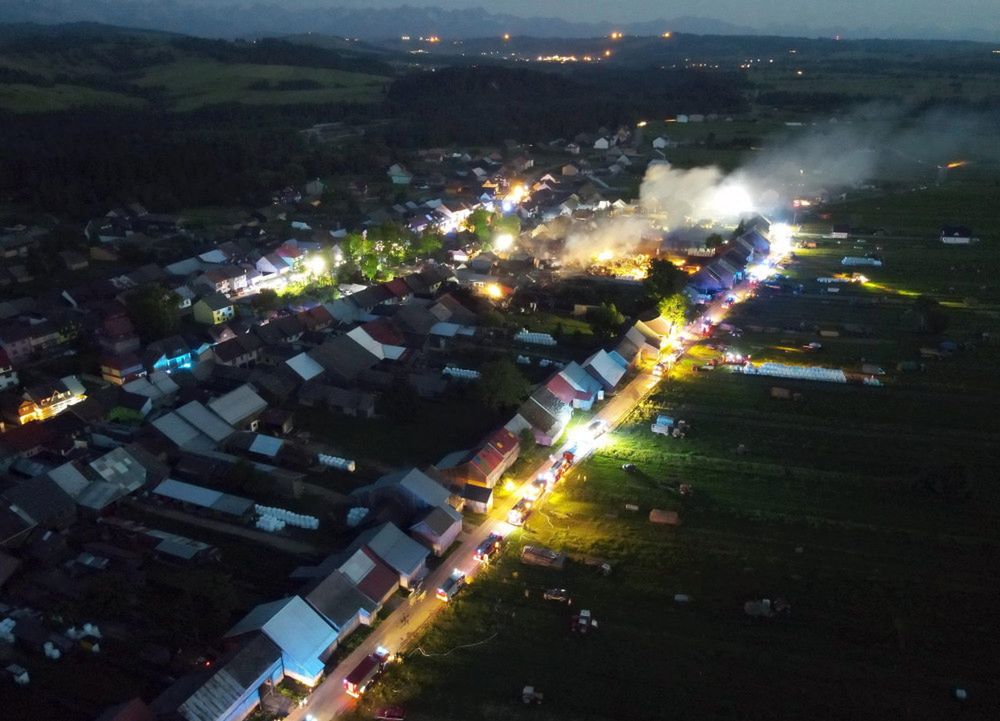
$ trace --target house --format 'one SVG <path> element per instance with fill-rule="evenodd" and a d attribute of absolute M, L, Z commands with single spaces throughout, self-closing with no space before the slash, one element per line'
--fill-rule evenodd
<path fill-rule="evenodd" d="M 300 594 L 303 599 L 332 626 L 337 630 L 339 642 L 343 642 L 349 635 L 361 625 L 370 626 L 381 607 L 381 603 L 366 596 L 347 575 L 339 570 L 335 570 L 325 577 L 308 585 Z"/>
<path fill-rule="evenodd" d="M 196 321 L 206 325 L 214 325 L 226 322 L 234 317 L 235 313 L 233 304 L 226 296 L 219 292 L 214 292 L 205 296 L 193 305 L 193 314 Z"/>
<path fill-rule="evenodd" d="M 280 651 L 285 674 L 309 687 L 315 686 L 322 676 L 326 661 L 335 649 L 338 641 L 338 631 L 298 595 L 257 606 L 226 633 L 225 638 L 238 638 L 245 635 L 260 632 L 274 643 Z"/>
<path fill-rule="evenodd" d="M 468 451 L 459 451 L 448 455 L 436 465 L 437 470 L 450 486 L 460 488 L 466 484 L 475 484 L 488 488 L 493 488 L 501 478 L 503 473 L 517 460 L 520 449 L 519 439 L 511 432 L 503 427 L 488 435 L 480 445 Z"/>
<path fill-rule="evenodd" d="M 125 312 L 121 310 L 109 314 L 103 321 L 96 334 L 97 343 L 103 351 L 112 356 L 129 353 L 134 353 L 140 349 L 140 341 L 132 323 Z"/>
<path fill-rule="evenodd" d="M 212 346 L 212 353 L 217 363 L 228 366 L 239 367 L 246 367 L 253 366 L 259 361 L 264 345 L 257 335 L 250 333 L 245 333 L 223 342 Z"/>
<path fill-rule="evenodd" d="M 283 651 L 266 633 L 249 633 L 239 646 L 219 659 L 212 667 L 183 677 L 170 686 L 149 705 L 156 719 L 190 721 L 243 721 L 261 702 L 260 688 L 280 683 L 285 674 Z M 145 721 L 140 716 L 133 721 Z"/>
<path fill-rule="evenodd" d="M 146 368 L 134 353 L 125 353 L 117 356 L 103 356 L 99 362 L 102 378 L 110 383 L 120 386 L 147 375 Z"/>
<path fill-rule="evenodd" d="M 422 518 L 412 525 L 409 530 L 412 536 L 429 547 L 435 556 L 442 556 L 445 552 L 456 540 L 463 527 L 461 514 L 449 505 L 443 504 L 427 511 Z"/>
<path fill-rule="evenodd" d="M 230 425 L 237 429 L 256 431 L 259 423 L 259 418 L 268 406 L 267 402 L 257 394 L 251 386 L 245 384 L 224 395 L 208 402 L 208 408 Z"/>
<path fill-rule="evenodd" d="M 349 385 L 353 383 L 363 371 L 372 368 L 379 361 L 378 357 L 359 344 L 351 337 L 345 335 L 335 337 L 319 346 L 308 351 L 308 355 L 323 368 L 328 378 L 338 384 Z"/>
<path fill-rule="evenodd" d="M 600 382 L 588 373 L 582 366 L 574 361 L 556 373 L 544 386 L 563 402 L 576 409 L 590 410 L 596 400 L 603 399 L 604 389 Z"/>
<path fill-rule="evenodd" d="M 356 489 L 351 496 L 366 498 L 370 501 L 390 494 L 402 501 L 413 513 L 446 504 L 451 494 L 445 487 L 417 468 L 411 468 L 386 474 L 379 478 L 374 484 Z"/>
<path fill-rule="evenodd" d="M 516 436 L 526 429 L 531 429 L 539 445 L 551 446 L 562 433 L 571 416 L 571 406 L 564 403 L 548 389 L 540 387 L 518 408 L 517 414 L 504 427 Z"/>
<path fill-rule="evenodd" d="M 190 369 L 193 363 L 192 351 L 187 342 L 179 334 L 149 344 L 143 353 L 143 361 L 147 368 L 152 371 L 157 370 L 169 373 L 179 370 L 185 370 Z"/>
<path fill-rule="evenodd" d="M 600 137 L 595 140 L 593 144 L 593 148 L 597 150 L 608 150 L 611 146 L 611 141 L 606 137 Z"/>
<path fill-rule="evenodd" d="M 396 163 L 389 167 L 386 173 L 393 185 L 409 185 L 413 179 L 413 174 L 400 164 Z"/>
<path fill-rule="evenodd" d="M 469 483 L 459 490 L 458 494 L 463 500 L 465 505 L 465 509 L 473 513 L 485 514 L 490 512 L 493 506 L 493 489 L 475 484 Z"/>
<path fill-rule="evenodd" d="M 581 150 L 580 145 L 574 142 L 570 142 L 565 147 L 565 151 L 573 155 L 579 155 Z"/>
<path fill-rule="evenodd" d="M 602 349 L 584 361 L 583 366 L 586 371 L 601 383 L 605 390 L 609 391 L 616 387 L 623 377 L 628 367 L 627 361 L 615 352 L 609 352 Z"/>
<path fill-rule="evenodd" d="M 78 252 L 70 250 L 64 250 L 58 254 L 65 268 L 70 271 L 77 271 L 84 270 L 89 267 L 89 260 L 87 256 Z"/>
<path fill-rule="evenodd" d="M 946 225 L 942 227 L 940 235 L 940 241 L 945 244 L 956 245 L 965 245 L 973 243 L 973 232 L 970 228 L 963 226 Z"/>
<path fill-rule="evenodd" d="M 44 421 L 61 413 L 69 407 L 86 399 L 86 390 L 75 376 L 68 376 L 59 380 L 37 383 L 25 389 L 19 402 L 6 404 L 3 410 L 6 418 L 21 425 L 35 421 Z"/>
<path fill-rule="evenodd" d="M 671 142 L 667 137 L 663 136 L 659 136 L 652 141 L 652 148 L 660 150 L 665 149 L 673 146 Z"/>
<path fill-rule="evenodd" d="M 579 175 L 580 171 L 576 165 L 571 163 L 564 165 L 561 169 L 561 175 L 565 177 L 574 177 Z"/>
<path fill-rule="evenodd" d="M 0 347 L 0 391 L 19 385 L 19 377 L 17 372 L 14 368 L 6 352 Z"/>
<path fill-rule="evenodd" d="M 428 549 L 402 532 L 397 526 L 390 522 L 371 529 L 359 535 L 355 542 L 354 546 L 364 546 L 398 575 L 400 585 L 406 588 L 411 588 L 427 574 L 426 559 L 430 553 Z"/>

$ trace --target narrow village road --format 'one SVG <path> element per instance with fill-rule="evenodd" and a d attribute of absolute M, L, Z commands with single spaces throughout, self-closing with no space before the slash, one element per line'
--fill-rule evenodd
<path fill-rule="evenodd" d="M 305 721 L 308 715 L 318 721 L 329 721 L 353 707 L 358 702 L 344 692 L 343 680 L 366 657 L 374 653 L 379 646 L 395 652 L 408 648 L 426 623 L 447 605 L 436 598 L 434 592 L 457 567 L 471 576 L 479 569 L 473 554 L 479 545 L 492 532 L 499 527 L 506 532 L 511 529 L 505 520 L 508 512 L 521 497 L 522 489 L 551 465 L 553 457 L 559 457 L 570 443 L 561 446 L 535 468 L 518 479 L 518 488 L 504 503 L 496 505 L 483 523 L 472 531 L 438 568 L 423 580 L 423 590 L 387 616 L 368 637 L 335 668 L 330 670 L 323 682 L 312 692 L 305 706 L 293 711 L 287 718 L 291 721 Z M 649 373 L 641 372 L 602 405 L 593 418 L 604 420 L 610 429 L 616 426 L 647 396 L 656 388 L 661 379 Z M 703 314 L 689 324 L 686 330 L 695 331 L 706 319 L 718 323 L 727 313 L 725 297 L 734 297 L 737 303 L 745 299 L 751 283 L 744 281 L 707 306 Z M 688 332 L 689 340 L 677 347 L 680 356 L 689 349 L 698 334 Z"/>

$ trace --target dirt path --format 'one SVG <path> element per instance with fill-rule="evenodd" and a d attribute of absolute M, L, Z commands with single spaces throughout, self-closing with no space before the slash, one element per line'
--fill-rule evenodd
<path fill-rule="evenodd" d="M 141 504 L 141 508 L 150 513 L 191 525 L 197 526 L 217 532 L 248 539 L 271 547 L 281 551 L 299 555 L 321 555 L 323 551 L 314 545 L 301 541 L 234 524 L 196 516 L 172 509 L 146 504 Z"/>

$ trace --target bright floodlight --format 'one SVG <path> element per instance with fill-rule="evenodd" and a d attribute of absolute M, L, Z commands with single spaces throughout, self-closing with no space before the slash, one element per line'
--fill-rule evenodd
<path fill-rule="evenodd" d="M 729 183 L 715 189 L 711 202 L 711 209 L 720 216 L 726 218 L 735 218 L 750 212 L 754 210 L 753 200 L 746 188 L 740 185 Z"/>
<path fill-rule="evenodd" d="M 307 259 L 305 263 L 306 267 L 310 274 L 315 275 L 323 274 L 327 268 L 327 262 L 325 258 L 319 255 L 314 255 Z"/>
<path fill-rule="evenodd" d="M 494 249 L 501 252 L 509 250 L 513 246 L 514 240 L 513 236 L 508 233 L 503 233 L 498 235 L 494 239 Z"/>
<path fill-rule="evenodd" d="M 786 253 L 791 249 L 792 235 L 792 229 L 787 223 L 776 223 L 771 225 L 769 234 L 770 236 L 771 254 L 777 256 Z"/>

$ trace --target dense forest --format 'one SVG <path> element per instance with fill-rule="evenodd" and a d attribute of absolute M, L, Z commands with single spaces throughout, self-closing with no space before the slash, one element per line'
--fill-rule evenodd
<path fill-rule="evenodd" d="M 486 143 L 511 138 L 534 142 L 572 135 L 604 125 L 634 122 L 637 118 L 682 112 L 737 113 L 747 109 L 744 78 L 736 74 L 687 70 L 660 70 L 634 71 L 592 68 L 569 75 L 497 66 L 445 68 L 432 73 L 415 73 L 395 81 L 390 89 L 387 101 L 389 113 L 401 120 L 400 139 L 406 142 L 431 145 L 449 142 Z"/>

